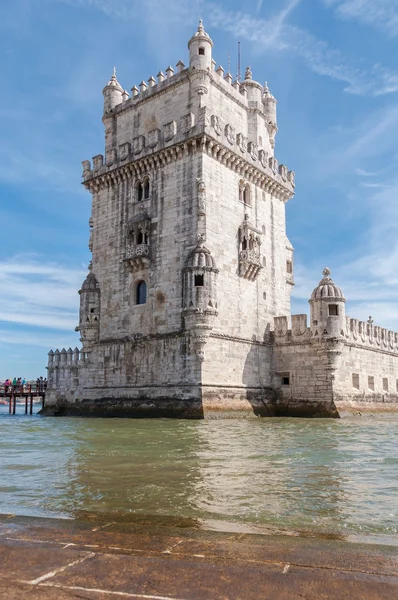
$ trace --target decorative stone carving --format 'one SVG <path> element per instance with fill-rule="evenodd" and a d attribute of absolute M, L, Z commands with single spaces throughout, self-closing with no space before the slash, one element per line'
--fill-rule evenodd
<path fill-rule="evenodd" d="M 198 190 L 198 216 L 202 216 L 206 214 L 206 189 L 205 182 L 202 178 L 198 178 L 197 180 Z"/>
<path fill-rule="evenodd" d="M 292 332 L 293 336 L 301 336 L 305 334 L 307 330 L 307 315 L 305 314 L 298 314 L 296 315 L 292 315 Z"/>
<path fill-rule="evenodd" d="M 89 160 L 85 160 L 81 162 L 83 169 L 82 176 L 84 179 L 88 178 L 91 174 L 91 164 Z"/>
<path fill-rule="evenodd" d="M 133 138 L 132 142 L 132 146 L 134 155 L 137 155 L 141 153 L 145 145 L 145 136 L 141 135 L 134 138 Z"/>
<path fill-rule="evenodd" d="M 156 128 L 148 132 L 147 136 L 148 136 L 147 144 L 150 148 L 154 148 L 159 143 L 160 139 L 160 130 Z"/>
<path fill-rule="evenodd" d="M 295 172 L 293 171 L 288 171 L 287 178 L 289 182 L 290 182 L 293 187 L 295 187 Z"/>
<path fill-rule="evenodd" d="M 236 141 L 238 146 L 242 153 L 245 153 L 247 150 L 247 137 L 245 137 L 242 133 L 238 133 L 237 136 Z"/>
<path fill-rule="evenodd" d="M 272 156 L 272 157 L 269 158 L 269 166 L 273 173 L 276 175 L 278 171 L 278 162 L 276 158 Z"/>
<path fill-rule="evenodd" d="M 100 154 L 93 157 L 93 163 L 94 171 L 96 172 L 100 170 L 103 166 L 103 158 L 104 158 L 102 154 Z"/>
<path fill-rule="evenodd" d="M 259 152 L 259 159 L 261 164 L 263 168 L 267 168 L 269 165 L 268 158 L 269 160 L 268 153 L 266 152 L 262 149 L 260 149 Z"/>
<path fill-rule="evenodd" d="M 286 336 L 288 329 L 288 321 L 286 316 L 280 316 L 278 317 L 274 317 L 274 334 L 276 338 L 284 337 Z"/>
<path fill-rule="evenodd" d="M 261 232 L 252 225 L 249 220 L 249 215 L 245 214 L 245 219 L 239 230 L 240 245 L 239 258 L 239 274 L 246 279 L 253 281 L 257 279 L 260 271 L 263 267 L 262 263 L 260 250 L 261 244 Z"/>
<path fill-rule="evenodd" d="M 176 121 L 171 121 L 163 125 L 164 129 L 164 141 L 167 142 L 171 140 L 176 134 L 177 130 L 177 125 Z"/>
<path fill-rule="evenodd" d="M 288 170 L 286 166 L 282 164 L 280 165 L 279 166 L 279 173 L 283 181 L 286 182 L 287 180 L 288 174 Z"/>
<path fill-rule="evenodd" d="M 114 148 L 110 148 L 106 153 L 106 166 L 109 167 L 116 163 L 117 157 L 116 149 Z"/>
<path fill-rule="evenodd" d="M 258 157 L 258 145 L 254 142 L 249 142 L 248 146 L 248 150 L 251 157 L 254 161 L 256 161 Z"/>
<path fill-rule="evenodd" d="M 221 136 L 222 132 L 222 122 L 220 117 L 216 115 L 212 115 L 211 120 L 211 124 L 217 136 Z"/>
<path fill-rule="evenodd" d="M 228 123 L 225 127 L 225 135 L 228 142 L 231 146 L 233 146 L 235 142 L 235 131 L 233 127 L 229 124 Z"/>
<path fill-rule="evenodd" d="M 194 114 L 190 113 L 189 112 L 188 114 L 181 117 L 181 129 L 182 133 L 188 133 L 193 126 L 194 126 L 194 122 L 195 118 L 194 119 Z"/>
<path fill-rule="evenodd" d="M 130 154 L 131 145 L 129 142 L 125 142 L 125 143 L 119 145 L 119 156 L 122 161 L 126 160 Z"/>

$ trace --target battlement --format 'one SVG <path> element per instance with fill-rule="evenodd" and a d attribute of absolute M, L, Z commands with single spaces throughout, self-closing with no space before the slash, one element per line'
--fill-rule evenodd
<path fill-rule="evenodd" d="M 398 333 L 379 326 L 373 325 L 373 322 L 364 322 L 354 318 L 345 317 L 345 327 L 341 329 L 339 339 L 341 342 L 348 343 L 369 348 L 374 348 L 394 353 L 398 353 Z M 321 340 L 330 337 L 328 334 L 321 331 L 316 335 L 307 325 L 307 314 L 291 315 L 291 321 L 292 325 L 289 329 L 288 316 L 274 317 L 274 339 L 277 344 L 285 344 L 293 342 L 306 342 L 312 340 Z"/>
<path fill-rule="evenodd" d="M 54 351 L 50 350 L 48 354 L 48 369 L 54 369 L 58 367 L 77 366 L 83 364 L 88 358 L 88 353 L 76 347 L 73 351 L 70 347 L 67 351 L 64 347 L 61 351 L 57 349 Z"/>

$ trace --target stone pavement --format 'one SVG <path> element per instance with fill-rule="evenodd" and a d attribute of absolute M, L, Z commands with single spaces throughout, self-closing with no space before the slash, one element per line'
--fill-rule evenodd
<path fill-rule="evenodd" d="M 96 599 L 199 600 L 255 599 L 290 600 L 299 598 L 309 600 L 345 599 L 356 600 L 391 599 L 398 596 L 398 551 L 393 547 L 348 543 L 342 540 L 214 532 L 196 528 L 193 522 L 191 527 L 169 527 L 145 517 L 138 522 L 46 519 L 0 515 L 0 598 L 10 600 L 25 598 L 32 600 Z"/>

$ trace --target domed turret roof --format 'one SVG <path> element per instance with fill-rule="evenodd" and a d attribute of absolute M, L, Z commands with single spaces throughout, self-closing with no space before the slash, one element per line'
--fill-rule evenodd
<path fill-rule="evenodd" d="M 323 271 L 324 276 L 321 280 L 318 285 L 313 291 L 311 295 L 311 300 L 326 299 L 331 298 L 335 299 L 339 299 L 345 301 L 344 295 L 342 291 L 334 282 L 330 276 L 331 272 L 327 267 Z"/>
<path fill-rule="evenodd" d="M 89 272 L 86 278 L 83 283 L 80 291 L 83 292 L 94 291 L 98 291 L 99 289 L 99 284 L 94 274 L 95 273 Z"/>
<path fill-rule="evenodd" d="M 116 75 L 116 68 L 114 68 L 113 71 L 112 75 L 109 81 L 106 85 L 104 89 L 105 90 L 108 88 L 113 88 L 123 93 L 124 91 L 122 87 L 117 80 Z"/>
<path fill-rule="evenodd" d="M 198 29 L 189 41 L 188 43 L 188 47 L 190 47 L 191 43 L 195 41 L 198 41 L 202 39 L 206 40 L 211 43 L 212 47 L 213 46 L 213 42 L 210 37 L 205 31 L 203 25 L 203 21 L 201 20 L 200 19 Z"/>
<path fill-rule="evenodd" d="M 210 250 L 200 243 L 193 251 L 190 255 L 187 262 L 187 267 L 205 267 L 216 268 L 215 261 L 211 254 Z"/>

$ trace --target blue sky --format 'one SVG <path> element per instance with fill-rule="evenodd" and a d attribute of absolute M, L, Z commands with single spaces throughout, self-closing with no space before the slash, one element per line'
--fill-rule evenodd
<path fill-rule="evenodd" d="M 217 0 L 15 0 L 0 3 L 0 56 L 3 90 L 0 96 L 0 212 L 1 224 L 0 283 L 0 377 L 45 375 L 48 348 L 78 346 L 77 322 L 80 287 L 90 258 L 87 246 L 90 194 L 80 186 L 81 161 L 103 151 L 102 90 L 116 65 L 119 82 L 128 89 L 182 59 L 187 63 L 187 43 L 201 17 L 214 42 L 214 59 L 226 69 L 229 54 L 235 72 L 237 40 L 241 42 L 243 67 L 251 65 L 255 80 L 267 81 L 278 102 L 277 158 L 296 172 L 296 197 L 287 204 L 288 235 L 295 248 L 295 279 L 292 312 L 308 312 L 307 300 L 327 264 L 347 297 L 347 314 L 364 320 L 371 314 L 377 324 L 398 330 L 398 64 L 398 0 Z"/>

